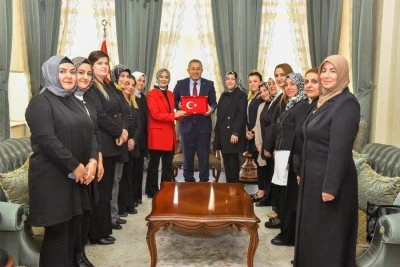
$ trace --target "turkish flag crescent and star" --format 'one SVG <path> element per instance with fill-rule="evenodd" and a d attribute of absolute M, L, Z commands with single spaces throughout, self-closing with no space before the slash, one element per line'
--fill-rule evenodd
<path fill-rule="evenodd" d="M 106 40 L 103 40 L 103 41 L 101 45 L 101 51 L 108 55 Z M 107 83 L 110 83 L 111 80 L 107 77 L 103 80 Z M 110 73 L 110 67 L 108 70 L 108 73 Z"/>

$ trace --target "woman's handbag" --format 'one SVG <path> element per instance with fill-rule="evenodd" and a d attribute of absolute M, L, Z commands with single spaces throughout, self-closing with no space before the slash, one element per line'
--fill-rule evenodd
<path fill-rule="evenodd" d="M 368 202 L 367 203 L 367 236 L 366 238 L 368 242 L 371 242 L 372 238 L 373 238 L 377 222 L 380 216 L 396 213 L 400 213 L 400 205 L 379 205 Z"/>

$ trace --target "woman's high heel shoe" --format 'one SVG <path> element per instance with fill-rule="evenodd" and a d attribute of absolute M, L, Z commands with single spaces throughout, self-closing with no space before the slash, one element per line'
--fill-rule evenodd
<path fill-rule="evenodd" d="M 261 200 L 263 197 L 260 197 L 257 193 L 253 196 L 255 197 L 252 197 L 253 202 L 257 202 Z"/>

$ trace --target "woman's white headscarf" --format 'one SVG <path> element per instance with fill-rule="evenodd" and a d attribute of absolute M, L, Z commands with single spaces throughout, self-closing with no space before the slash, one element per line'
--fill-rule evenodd
<path fill-rule="evenodd" d="M 147 79 L 144 73 L 137 71 L 136 71 L 132 73 L 132 75 L 135 79 L 137 84 L 138 79 L 142 76 L 144 76 L 145 80 L 144 86 L 146 86 L 146 83 Z M 141 98 L 140 90 L 139 90 L 135 88 L 135 93 L 136 97 Z"/>

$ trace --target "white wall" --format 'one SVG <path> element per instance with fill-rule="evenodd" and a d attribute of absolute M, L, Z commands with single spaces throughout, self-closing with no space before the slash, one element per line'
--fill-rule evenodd
<path fill-rule="evenodd" d="M 399 33 L 400 17 L 398 14 L 400 10 L 400 2 L 395 0 L 386 0 L 377 5 L 377 28 L 376 43 L 375 66 L 376 66 L 374 83 L 376 84 L 373 91 L 373 103 L 371 121 L 370 136 L 371 142 L 390 144 L 400 147 L 400 107 L 399 103 L 400 95 L 400 31 Z"/>

